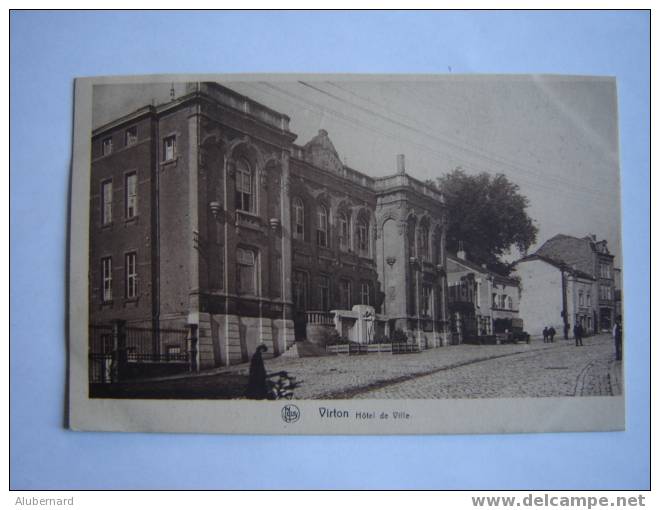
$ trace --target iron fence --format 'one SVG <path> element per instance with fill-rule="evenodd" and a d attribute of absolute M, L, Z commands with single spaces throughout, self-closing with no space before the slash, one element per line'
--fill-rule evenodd
<path fill-rule="evenodd" d="M 89 326 L 89 383 L 112 383 L 129 378 L 162 374 L 189 370 L 195 372 L 198 368 L 196 327 L 182 328 L 155 328 L 127 326 L 122 321 L 111 324 L 97 324 Z"/>
<path fill-rule="evenodd" d="M 161 328 L 157 329 L 138 327 L 126 327 L 125 330 L 126 337 L 125 344 L 128 362 L 189 362 L 189 355 L 187 342 L 188 334 L 188 330 L 184 329 L 167 329 Z"/>

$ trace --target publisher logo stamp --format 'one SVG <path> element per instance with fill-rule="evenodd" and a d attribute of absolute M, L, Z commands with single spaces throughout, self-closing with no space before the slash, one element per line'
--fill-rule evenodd
<path fill-rule="evenodd" d="M 297 406 L 292 404 L 288 404 L 283 407 L 281 413 L 282 418 L 284 422 L 289 423 L 297 422 L 300 418 L 300 410 Z"/>

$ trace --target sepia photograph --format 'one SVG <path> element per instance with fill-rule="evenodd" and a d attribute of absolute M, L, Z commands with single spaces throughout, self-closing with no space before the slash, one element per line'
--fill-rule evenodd
<path fill-rule="evenodd" d="M 280 490 L 285 506 L 297 506 L 287 491 L 345 491 L 352 506 L 379 505 L 369 492 L 403 491 L 401 503 L 411 505 L 410 490 L 453 508 L 489 506 L 650 506 L 652 398 L 651 219 L 651 10 L 513 9 L 348 9 L 332 4 L 330 10 L 291 5 L 291 9 L 219 9 L 43 10 L 8 10 L 9 50 L 8 239 L 8 481 L 15 505 L 94 506 L 97 491 L 105 506 L 141 507 L 163 505 L 205 506 L 220 491 L 258 492 L 272 505 Z"/>
<path fill-rule="evenodd" d="M 285 426 L 313 414 L 315 420 L 380 423 L 419 421 L 415 432 L 436 430 L 421 420 L 425 409 L 468 401 L 477 414 L 504 403 L 504 430 L 537 430 L 510 416 L 511 410 L 531 402 L 530 414 L 573 406 L 566 428 L 623 429 L 623 326 L 619 170 L 616 81 L 612 78 L 564 76 L 253 75 L 249 76 L 78 79 L 75 116 L 85 116 L 84 128 L 77 122 L 75 138 L 87 159 L 74 160 L 74 178 L 88 196 L 74 195 L 72 214 L 85 229 L 85 244 L 71 246 L 77 260 L 88 265 L 87 280 L 73 285 L 71 351 L 73 407 L 84 401 L 110 410 L 129 400 L 136 409 L 177 401 L 224 401 L 273 411 Z M 540 429 L 562 430 L 562 417 L 556 417 Z M 358 403 L 389 400 L 408 404 L 400 407 Z"/>

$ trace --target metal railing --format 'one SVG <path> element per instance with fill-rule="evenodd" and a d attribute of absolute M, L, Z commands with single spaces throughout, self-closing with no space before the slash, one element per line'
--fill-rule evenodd
<path fill-rule="evenodd" d="M 112 383 L 132 377 L 148 376 L 153 374 L 155 370 L 162 370 L 165 366 L 168 371 L 198 371 L 198 352 L 197 325 L 189 325 L 185 328 L 155 328 L 126 326 L 124 321 L 117 320 L 110 324 L 95 324 L 89 326 L 89 383 Z"/>

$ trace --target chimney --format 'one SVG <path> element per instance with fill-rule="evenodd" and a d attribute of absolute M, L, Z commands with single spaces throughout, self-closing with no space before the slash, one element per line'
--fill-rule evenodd
<path fill-rule="evenodd" d="M 457 258 L 459 258 L 461 260 L 466 260 L 466 253 L 464 250 L 463 245 L 463 241 L 459 241 L 458 244 L 458 250 L 456 254 Z"/>
<path fill-rule="evenodd" d="M 398 154 L 396 158 L 397 160 L 397 173 L 402 174 L 406 173 L 405 172 L 405 155 L 403 154 Z"/>

